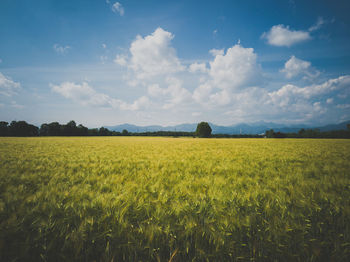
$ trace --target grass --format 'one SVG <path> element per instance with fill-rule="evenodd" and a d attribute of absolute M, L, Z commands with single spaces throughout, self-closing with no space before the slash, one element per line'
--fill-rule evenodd
<path fill-rule="evenodd" d="M 0 261 L 7 261 L 341 261 L 347 261 L 350 257 L 350 140 L 284 139 L 203 139 L 181 138 L 105 137 L 64 138 L 42 137 L 38 138 L 0 138 Z"/>

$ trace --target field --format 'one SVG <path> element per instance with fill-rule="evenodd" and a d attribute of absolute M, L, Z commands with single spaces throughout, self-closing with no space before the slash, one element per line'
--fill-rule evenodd
<path fill-rule="evenodd" d="M 284 139 L 216 139 L 117 137 L 90 137 L 64 138 L 0 138 L 0 261 L 349 261 L 350 255 L 350 140 Z"/>

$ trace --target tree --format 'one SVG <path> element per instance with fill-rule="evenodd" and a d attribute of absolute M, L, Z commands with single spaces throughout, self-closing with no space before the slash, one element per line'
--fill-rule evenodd
<path fill-rule="evenodd" d="M 77 135 L 77 130 L 78 132 L 77 127 L 75 121 L 72 120 L 68 122 L 64 127 L 64 135 L 69 136 L 73 136 Z"/>
<path fill-rule="evenodd" d="M 46 136 L 50 135 L 49 132 L 49 125 L 45 123 L 43 124 L 42 124 L 39 130 L 39 132 L 40 136 Z"/>
<path fill-rule="evenodd" d="M 8 128 L 9 130 L 8 126 L 8 122 L 2 121 L 0 121 L 0 136 L 7 136 L 9 131 Z"/>
<path fill-rule="evenodd" d="M 122 131 L 122 135 L 124 136 L 128 136 L 129 134 L 129 132 L 125 129 L 123 130 Z"/>
<path fill-rule="evenodd" d="M 88 128 L 84 126 L 81 124 L 79 124 L 77 128 L 78 132 L 77 130 L 77 133 L 79 136 L 84 136 L 88 135 Z"/>
<path fill-rule="evenodd" d="M 197 125 L 196 134 L 199 137 L 210 137 L 211 135 L 212 130 L 210 126 L 207 122 L 202 122 Z"/>
<path fill-rule="evenodd" d="M 9 127 L 9 135 L 12 136 L 36 136 L 39 134 L 39 130 L 38 127 L 35 126 L 27 123 L 28 122 L 22 121 L 12 121 Z"/>
<path fill-rule="evenodd" d="M 111 133 L 107 128 L 101 127 L 99 130 L 99 135 L 102 136 L 107 136 L 111 135 Z"/>
<path fill-rule="evenodd" d="M 48 135 L 51 136 L 59 136 L 63 135 L 63 126 L 62 126 L 57 122 L 53 122 L 48 124 L 49 130 Z"/>
<path fill-rule="evenodd" d="M 267 138 L 273 138 L 274 136 L 274 130 L 272 129 L 268 130 L 267 129 L 265 134 Z"/>

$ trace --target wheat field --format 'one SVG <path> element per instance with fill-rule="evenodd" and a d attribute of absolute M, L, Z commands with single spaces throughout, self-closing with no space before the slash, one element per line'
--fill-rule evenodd
<path fill-rule="evenodd" d="M 350 257 L 350 140 L 312 139 L 221 139 L 114 137 L 37 137 L 33 138 L 0 138 L 0 261 L 347 261 Z"/>

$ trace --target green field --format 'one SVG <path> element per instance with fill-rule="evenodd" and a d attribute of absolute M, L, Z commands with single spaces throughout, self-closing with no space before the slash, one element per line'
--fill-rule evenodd
<path fill-rule="evenodd" d="M 42 138 L 0 138 L 0 261 L 230 261 L 347 261 L 350 257 L 350 140 L 284 139 L 209 139 L 177 138 L 106 137 Z"/>

